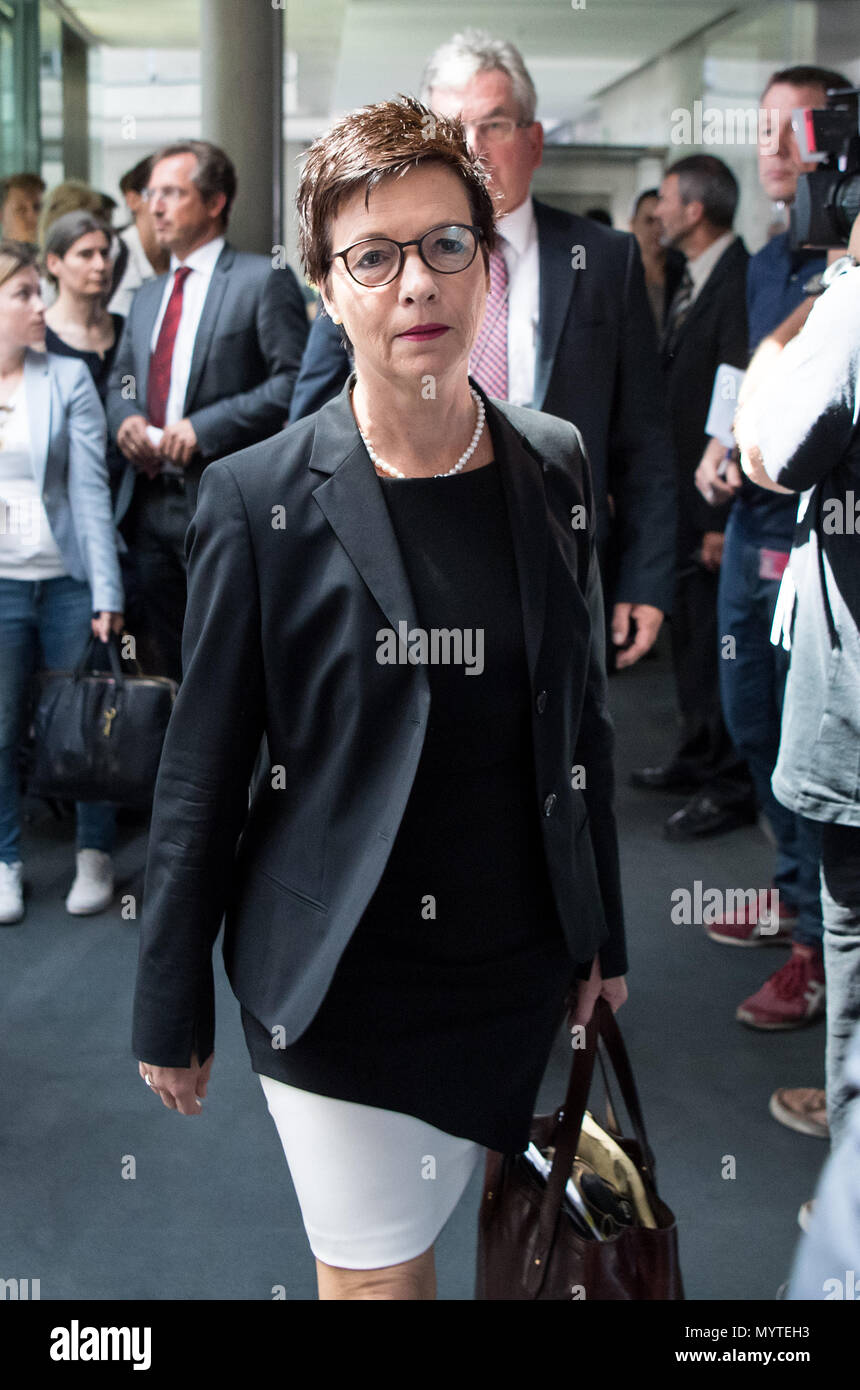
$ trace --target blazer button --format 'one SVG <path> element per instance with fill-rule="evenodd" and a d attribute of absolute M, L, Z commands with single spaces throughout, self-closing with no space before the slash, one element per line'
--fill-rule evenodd
<path fill-rule="evenodd" d="M 544 814 L 547 817 L 551 816 L 557 801 L 557 797 L 555 793 L 550 793 L 546 798 L 543 806 Z"/>
<path fill-rule="evenodd" d="M 543 690 L 538 693 L 536 700 L 536 709 L 539 714 L 543 714 L 545 710 L 547 701 L 547 692 Z"/>

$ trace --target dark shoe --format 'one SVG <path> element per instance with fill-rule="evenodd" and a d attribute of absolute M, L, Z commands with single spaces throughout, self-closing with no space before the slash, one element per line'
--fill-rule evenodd
<path fill-rule="evenodd" d="M 669 764 L 635 770 L 630 774 L 630 785 L 641 789 L 674 791 L 684 794 L 691 794 L 697 790 L 699 783 L 687 772 L 673 764 Z"/>
<path fill-rule="evenodd" d="M 744 805 L 723 806 L 706 793 L 701 793 L 690 800 L 685 806 L 668 818 L 664 826 L 664 833 L 670 840 L 687 840 L 721 833 L 757 822 L 757 812 L 754 806 Z"/>

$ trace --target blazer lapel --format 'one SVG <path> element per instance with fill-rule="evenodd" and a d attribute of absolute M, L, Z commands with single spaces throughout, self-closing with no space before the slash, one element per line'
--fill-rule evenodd
<path fill-rule="evenodd" d="M 552 216 L 552 210 L 536 200 L 534 206 L 538 232 L 539 278 L 539 324 L 533 404 L 534 408 L 541 409 L 546 396 L 557 350 L 579 271 L 572 266 L 572 251 L 569 232 L 565 232 Z"/>
<path fill-rule="evenodd" d="M 418 625 L 417 613 L 396 537 L 382 492 L 382 486 L 359 434 L 348 396 L 355 376 L 350 376 L 341 393 L 318 412 L 309 468 L 327 476 L 315 490 L 314 497 L 394 631 L 403 620 L 412 628 Z"/>
<path fill-rule="evenodd" d="M 675 354 L 680 344 L 696 326 L 698 320 L 723 281 L 738 259 L 742 258 L 745 249 L 739 237 L 727 246 L 708 276 L 701 290 L 695 298 L 681 326 L 674 347 Z"/>
<path fill-rule="evenodd" d="M 148 414 L 148 381 L 151 353 L 151 339 L 168 275 L 161 275 L 151 280 L 145 281 L 136 292 L 135 307 L 140 304 L 135 320 L 134 361 L 138 364 L 137 399 L 144 414 Z"/>
<path fill-rule="evenodd" d="M 533 681 L 542 643 L 546 610 L 548 549 L 549 534 L 542 466 L 504 412 L 504 407 L 484 396 L 487 412 L 487 420 L 493 440 L 496 459 L 500 467 L 510 523 L 519 582 L 525 642 L 529 671 Z"/>
<path fill-rule="evenodd" d="M 50 368 L 46 354 L 28 350 L 25 356 L 24 369 L 24 386 L 30 434 L 32 467 L 40 496 L 44 490 L 51 435 L 51 421 L 52 399 Z"/>
<path fill-rule="evenodd" d="M 407 575 L 378 478 L 359 435 L 349 401 L 352 375 L 340 394 L 319 411 L 309 468 L 327 476 L 313 495 L 393 629 L 401 621 L 417 627 L 418 618 Z M 488 424 L 501 474 L 511 527 L 521 598 L 525 643 L 530 674 L 533 678 L 542 642 L 546 605 L 548 526 L 541 464 L 499 406 L 480 391 L 485 403 Z"/>
<path fill-rule="evenodd" d="M 184 415 L 189 414 L 213 338 L 218 315 L 228 284 L 228 271 L 235 258 L 235 251 L 229 244 L 225 244 L 214 267 L 195 338 L 191 364 L 184 404 Z"/>

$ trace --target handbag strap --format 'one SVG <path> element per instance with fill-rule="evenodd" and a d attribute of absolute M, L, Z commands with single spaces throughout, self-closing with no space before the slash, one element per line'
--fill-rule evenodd
<path fill-rule="evenodd" d="M 122 669 L 118 648 L 118 635 L 111 631 L 107 645 L 108 653 L 112 673 L 121 688 L 125 682 L 125 676 Z M 85 675 L 90 669 L 91 656 L 96 642 L 101 640 L 92 632 L 73 673 L 76 680 Z"/>
<path fill-rule="evenodd" d="M 598 1028 L 598 1016 L 596 1008 L 586 1028 L 586 1046 L 575 1053 L 563 1107 L 553 1139 L 555 1150 L 540 1209 L 536 1244 L 528 1274 L 528 1282 L 536 1292 L 542 1283 L 555 1233 L 566 1184 L 571 1173 L 588 1098 L 597 1050 Z"/>
<path fill-rule="evenodd" d="M 650 1181 L 656 1187 L 656 1164 L 647 1136 L 644 1118 L 630 1061 L 617 1021 L 607 1000 L 599 999 L 597 1003 L 600 1010 L 600 1034 L 617 1080 Z"/>
<path fill-rule="evenodd" d="M 526 1281 L 533 1296 L 538 1292 L 544 1278 L 557 1226 L 566 1184 L 570 1176 L 575 1158 L 598 1051 L 598 1039 L 602 1038 L 633 1126 L 649 1179 L 654 1185 L 654 1160 L 647 1138 L 637 1090 L 625 1045 L 608 1001 L 598 998 L 591 1019 L 587 1026 L 585 1047 L 574 1053 L 564 1104 L 553 1139 L 555 1151 L 541 1204 L 536 1242 Z"/>

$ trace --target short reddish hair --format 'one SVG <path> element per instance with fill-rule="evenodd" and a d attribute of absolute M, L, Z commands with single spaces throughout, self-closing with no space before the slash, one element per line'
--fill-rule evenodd
<path fill-rule="evenodd" d="M 385 177 L 398 177 L 420 164 L 433 162 L 446 165 L 461 177 L 470 205 L 473 224 L 479 228 L 485 264 L 495 244 L 494 209 L 485 168 L 468 147 L 461 120 L 440 116 L 412 97 L 399 95 L 396 99 L 362 107 L 341 118 L 309 147 L 296 198 L 299 218 L 299 248 L 306 275 L 317 286 L 324 282 L 332 265 L 331 224 L 343 202 L 358 190 L 364 189 L 366 206 L 371 192 Z"/>

